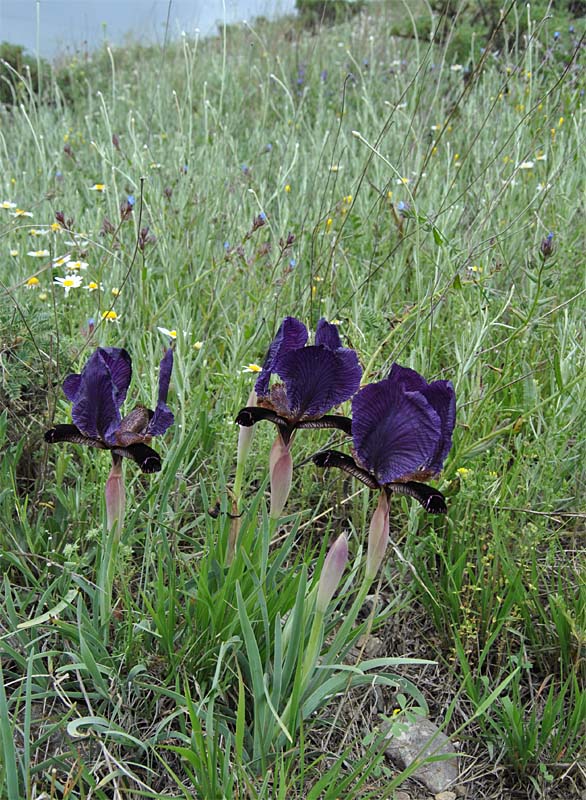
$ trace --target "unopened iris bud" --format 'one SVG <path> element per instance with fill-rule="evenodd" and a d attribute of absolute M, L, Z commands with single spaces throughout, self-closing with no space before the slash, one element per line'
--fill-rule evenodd
<path fill-rule="evenodd" d="M 239 426 L 238 446 L 237 455 L 237 464 L 243 464 L 246 462 L 254 434 L 254 426 L 247 427 L 243 426 Z M 257 396 L 255 390 L 253 389 L 250 394 L 247 403 L 247 407 L 255 407 L 257 404 Z"/>
<path fill-rule="evenodd" d="M 111 530 L 116 523 L 121 530 L 125 511 L 125 492 L 124 479 L 122 467 L 122 458 L 113 454 L 113 464 L 106 483 L 105 492 L 106 504 L 107 524 L 108 530 Z"/>
<path fill-rule="evenodd" d="M 325 559 L 319 581 L 316 603 L 316 611 L 324 615 L 328 606 L 340 582 L 348 560 L 348 542 L 345 534 L 341 534 L 336 540 L 330 549 Z"/>
<path fill-rule="evenodd" d="M 291 486 L 292 480 L 293 462 L 290 452 L 289 445 L 285 445 L 280 434 L 278 434 L 271 449 L 269 463 L 271 493 L 270 508 L 270 517 L 277 520 L 281 515 L 287 501 Z"/>
<path fill-rule="evenodd" d="M 542 241 L 540 247 L 540 251 L 543 259 L 550 257 L 553 253 L 554 248 L 553 241 L 554 234 L 551 231 Z"/>
<path fill-rule="evenodd" d="M 366 564 L 366 578 L 370 580 L 374 580 L 385 555 L 389 537 L 389 499 L 386 492 L 382 491 L 380 495 L 378 504 L 371 521 L 369 530 L 368 545 Z"/>

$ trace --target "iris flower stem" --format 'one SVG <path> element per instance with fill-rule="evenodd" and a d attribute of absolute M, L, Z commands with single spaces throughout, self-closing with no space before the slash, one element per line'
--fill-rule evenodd
<path fill-rule="evenodd" d="M 279 528 L 280 519 L 278 518 L 269 517 L 269 542 L 272 542 Z"/>
<path fill-rule="evenodd" d="M 246 461 L 239 461 L 236 466 L 235 480 L 233 486 L 233 493 L 234 499 L 239 508 L 240 506 L 245 466 Z"/>
<path fill-rule="evenodd" d="M 243 483 L 245 464 L 245 460 L 238 460 L 236 467 L 236 472 L 232 492 L 232 513 L 235 517 L 231 520 L 226 559 L 227 566 L 231 565 L 235 556 L 238 537 L 241 525 L 240 515 Z"/>
<path fill-rule="evenodd" d="M 111 621 L 112 599 L 113 586 L 117 567 L 117 557 L 122 529 L 121 523 L 117 521 L 110 529 L 105 525 L 102 543 L 100 567 L 98 575 L 99 607 L 100 622 L 107 640 L 109 627 Z"/>
<path fill-rule="evenodd" d="M 298 697 L 302 700 L 320 652 L 323 638 L 324 620 L 325 613 L 315 610 L 313 621 L 308 642 L 302 664 L 300 683 L 301 687 Z M 281 721 L 287 730 L 291 721 L 292 707 L 292 698 L 290 698 L 281 717 Z"/>
<path fill-rule="evenodd" d="M 354 624 L 367 596 L 374 579 L 365 575 L 359 590 L 354 600 L 350 609 L 346 615 L 344 621 L 338 630 L 329 648 L 328 652 L 332 656 L 326 659 L 326 664 L 335 658 L 346 641 L 349 634 Z"/>
<path fill-rule="evenodd" d="M 316 610 L 314 616 L 301 670 L 301 689 L 298 696 L 301 700 L 306 691 L 319 656 L 323 639 L 324 621 L 325 614 Z M 328 654 L 331 654 L 331 658 L 325 657 L 324 664 L 330 663 L 344 645 L 362 607 L 374 580 L 365 575 L 359 590 L 351 607 L 328 650 Z M 292 698 L 290 698 L 281 717 L 282 724 L 289 730 L 292 713 Z"/>

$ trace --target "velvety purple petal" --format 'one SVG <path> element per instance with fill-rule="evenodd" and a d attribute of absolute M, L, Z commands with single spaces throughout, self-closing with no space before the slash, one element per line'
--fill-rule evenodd
<path fill-rule="evenodd" d="M 66 377 L 63 383 L 63 391 L 66 397 L 70 402 L 74 402 L 80 385 L 81 379 L 81 374 L 71 374 Z"/>
<path fill-rule="evenodd" d="M 430 469 L 434 472 L 440 472 L 452 445 L 452 435 L 456 421 L 456 394 L 450 381 L 433 381 L 429 383 L 416 371 L 407 367 L 402 367 L 398 364 L 393 364 L 389 379 L 401 383 L 408 391 L 421 393 L 439 416 L 441 423 L 441 434 L 437 449 L 429 465 Z"/>
<path fill-rule="evenodd" d="M 439 416 L 420 392 L 410 392 L 400 383 L 389 378 L 378 383 L 366 386 L 355 395 L 352 402 L 353 419 L 352 426 L 354 447 L 362 464 L 372 471 L 380 483 L 385 484 L 410 475 L 423 467 L 430 467 L 438 449 L 441 437 L 441 421 Z"/>
<path fill-rule="evenodd" d="M 362 371 L 356 354 L 353 350 L 341 348 L 335 351 L 316 345 L 280 354 L 274 365 L 274 370 L 283 379 L 286 389 L 288 403 L 292 418 L 297 419 L 322 416 L 335 406 L 350 398 L 359 388 Z"/>
<path fill-rule="evenodd" d="M 410 368 L 401 366 L 395 362 L 392 366 L 389 377 L 392 381 L 402 384 L 409 391 L 421 391 L 427 387 L 428 385 L 427 381 L 416 371 Z"/>
<path fill-rule="evenodd" d="M 308 337 L 308 333 L 304 324 L 299 320 L 293 317 L 286 317 L 281 324 L 277 333 L 270 346 L 264 361 L 262 370 L 255 384 L 255 391 L 259 397 L 264 397 L 268 395 L 269 391 L 269 383 L 275 361 L 280 354 L 297 349 L 303 348 L 307 341 Z"/>
<path fill-rule="evenodd" d="M 452 383 L 448 381 L 436 381 L 429 383 L 416 371 L 399 365 L 395 363 L 392 367 L 389 379 L 402 385 L 409 391 L 418 391 L 422 393 L 439 416 L 441 423 L 441 433 L 437 449 L 429 465 L 430 469 L 435 473 L 440 472 L 444 462 L 451 448 L 453 431 L 455 423 L 456 406 L 455 393 Z"/>
<path fill-rule="evenodd" d="M 132 367 L 131 358 L 128 352 L 122 348 L 107 347 L 105 348 L 99 348 L 100 353 L 110 372 L 115 389 L 115 398 L 118 409 L 120 408 L 126 398 L 127 392 L 132 376 Z"/>
<path fill-rule="evenodd" d="M 452 434 L 455 426 L 456 406 L 455 392 L 451 381 L 434 381 L 422 392 L 439 417 L 441 424 L 441 434 L 436 451 L 429 466 L 434 473 L 440 472 L 452 445 Z"/>
<path fill-rule="evenodd" d="M 337 327 L 336 325 L 329 323 L 323 318 L 318 321 L 315 337 L 315 345 L 322 345 L 330 349 L 335 350 L 343 347 Z"/>
<path fill-rule="evenodd" d="M 174 422 L 174 416 L 166 404 L 171 375 L 173 367 L 173 350 L 169 347 L 160 363 L 158 400 L 154 414 L 147 428 L 147 433 L 151 435 L 162 435 Z"/>
<path fill-rule="evenodd" d="M 76 394 L 72 410 L 72 419 L 76 426 L 87 436 L 100 439 L 106 442 L 111 442 L 111 437 L 120 423 L 120 418 L 117 399 L 118 391 L 109 368 L 102 355 L 101 349 L 97 349 L 87 362 L 81 374 L 79 388 Z"/>

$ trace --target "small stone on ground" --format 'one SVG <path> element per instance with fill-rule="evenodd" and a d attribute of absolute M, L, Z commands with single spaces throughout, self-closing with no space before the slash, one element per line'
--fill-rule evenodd
<path fill-rule="evenodd" d="M 420 781 L 434 794 L 445 793 L 446 797 L 436 798 L 436 800 L 455 800 L 456 794 L 445 791 L 457 781 L 459 773 L 456 751 L 449 739 L 439 729 L 436 725 L 426 718 L 421 718 L 414 721 L 403 721 L 393 724 L 393 731 L 387 734 L 389 742 L 385 752 L 399 768 L 404 769 L 415 761 L 430 756 L 446 755 L 444 759 L 421 764 L 410 777 Z"/>

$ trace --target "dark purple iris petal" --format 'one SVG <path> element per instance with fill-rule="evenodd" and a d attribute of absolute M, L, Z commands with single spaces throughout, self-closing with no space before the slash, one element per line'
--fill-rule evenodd
<path fill-rule="evenodd" d="M 171 375 L 173 367 L 173 350 L 169 347 L 160 363 L 158 400 L 154 414 L 147 428 L 147 434 L 152 435 L 162 435 L 174 422 L 174 416 L 166 404 Z"/>
<path fill-rule="evenodd" d="M 343 347 L 336 325 L 329 323 L 323 318 L 318 321 L 315 337 L 315 345 L 322 345 L 330 349 L 335 350 Z"/>
<path fill-rule="evenodd" d="M 353 350 L 341 348 L 333 351 L 321 345 L 315 345 L 284 353 L 280 353 L 273 366 L 274 371 L 282 378 L 285 384 L 288 405 L 293 419 L 309 418 L 322 416 L 335 406 L 350 398 L 359 388 L 362 371 L 356 354 Z"/>
<path fill-rule="evenodd" d="M 74 402 L 78 391 L 80 386 L 81 378 L 81 374 L 70 374 L 65 378 L 63 385 L 63 390 L 66 397 L 70 402 Z"/>
<path fill-rule="evenodd" d="M 277 358 L 280 354 L 298 349 L 303 348 L 307 341 L 308 337 L 308 333 L 304 324 L 299 320 L 293 317 L 286 317 L 283 321 L 277 333 L 270 346 L 264 362 L 262 370 L 255 384 L 255 391 L 259 397 L 264 397 L 268 395 L 269 389 L 270 376 L 274 370 L 274 365 Z"/>
<path fill-rule="evenodd" d="M 388 377 L 395 383 L 401 384 L 409 391 L 423 391 L 428 385 L 427 381 L 416 371 L 410 368 L 402 366 L 394 362 Z"/>
<path fill-rule="evenodd" d="M 81 432 L 92 438 L 97 438 L 109 443 L 113 443 L 113 436 L 121 421 L 117 396 L 118 390 L 113 380 L 111 372 L 102 354 L 102 349 L 97 349 L 86 364 L 81 374 L 78 388 L 72 408 L 72 419 Z"/>
<path fill-rule="evenodd" d="M 115 389 L 115 401 L 119 409 L 126 398 L 127 392 L 132 376 L 132 369 L 131 358 L 128 352 L 122 348 L 106 347 L 108 348 L 99 348 L 103 359 L 109 369 Z"/>
<path fill-rule="evenodd" d="M 456 407 L 455 392 L 451 382 L 442 380 L 429 383 L 416 371 L 394 363 L 390 372 L 389 379 L 401 384 L 409 391 L 420 391 L 439 416 L 441 424 L 440 437 L 436 451 L 428 467 L 435 473 L 440 472 L 452 445 L 452 435 L 455 424 Z"/>
<path fill-rule="evenodd" d="M 440 446 L 441 434 L 441 418 L 421 392 L 407 391 L 403 383 L 389 378 L 380 382 L 366 386 L 354 396 L 352 403 L 353 420 L 352 427 L 354 445 L 360 461 L 373 472 L 380 483 L 384 484 L 409 476 L 422 467 L 430 468 Z"/>
<path fill-rule="evenodd" d="M 429 385 L 423 393 L 438 415 L 441 423 L 441 434 L 436 451 L 429 466 L 434 473 L 439 473 L 443 467 L 444 462 L 452 446 L 452 434 L 455 426 L 456 406 L 455 392 L 451 381 L 435 381 Z"/>

